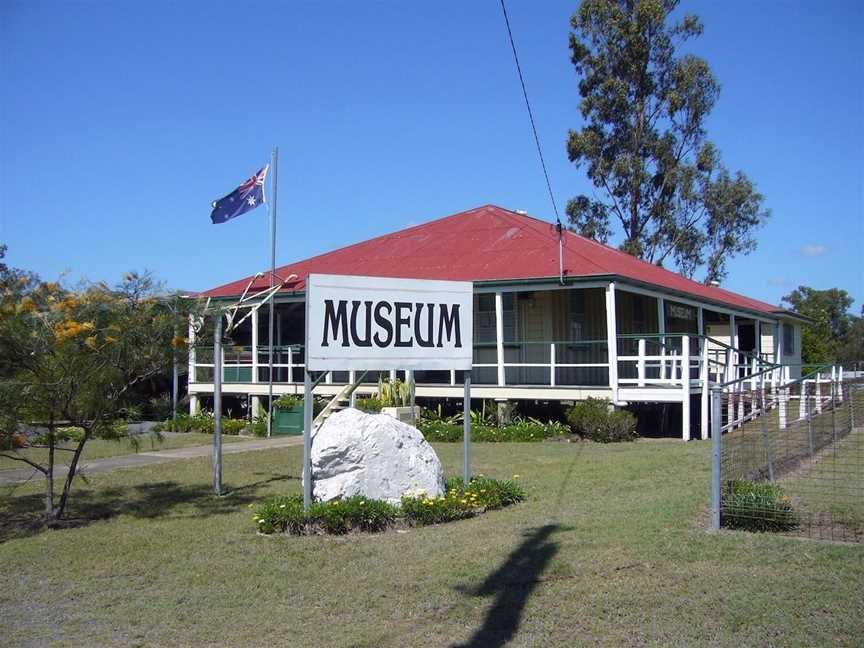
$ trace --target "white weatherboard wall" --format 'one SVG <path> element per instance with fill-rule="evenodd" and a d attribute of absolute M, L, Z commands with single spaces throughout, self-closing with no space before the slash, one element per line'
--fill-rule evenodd
<path fill-rule="evenodd" d="M 396 370 L 471 369 L 473 346 L 473 284 L 468 282 L 312 274 L 307 277 L 306 340 L 307 369 L 311 371 L 359 369 Z"/>

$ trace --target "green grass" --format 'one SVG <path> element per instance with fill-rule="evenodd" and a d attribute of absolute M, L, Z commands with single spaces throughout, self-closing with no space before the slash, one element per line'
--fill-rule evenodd
<path fill-rule="evenodd" d="M 141 438 L 138 452 L 165 450 L 192 446 L 207 445 L 213 445 L 212 435 L 197 433 L 188 433 L 180 435 L 165 435 L 161 441 L 150 435 L 146 435 Z M 82 456 L 82 461 L 98 459 L 136 453 L 136 449 L 128 439 L 114 440 L 93 439 L 86 443 Z M 20 450 L 20 454 L 34 461 L 47 462 L 48 449 L 36 448 Z M 9 469 L 24 469 L 28 468 L 26 463 L 0 456 L 0 470 Z M 61 451 L 56 454 L 56 459 L 59 463 L 66 464 L 71 460 L 72 452 Z M 223 442 L 230 443 L 245 440 L 239 437 L 223 435 Z M 61 446 L 73 450 L 75 445 L 71 443 L 66 443 Z"/>
<path fill-rule="evenodd" d="M 40 505 L 37 485 L 0 489 L 0 635 L 9 645 L 430 646 L 474 645 L 553 646 L 668 646 L 859 645 L 864 632 L 864 546 L 839 546 L 744 532 L 705 533 L 710 457 L 709 443 L 638 442 L 633 444 L 477 444 L 473 446 L 474 471 L 498 478 L 518 474 L 529 494 L 526 502 L 460 522 L 396 532 L 342 537 L 256 536 L 248 505 L 270 495 L 300 492 L 301 449 L 291 448 L 225 455 L 224 475 L 232 493 L 218 500 L 209 495 L 209 459 L 196 459 L 93 475 L 88 484 L 78 484 L 72 510 L 82 526 L 49 532 L 27 527 L 26 520 Z M 435 446 L 449 475 L 459 474 L 462 448 L 450 443 Z"/>

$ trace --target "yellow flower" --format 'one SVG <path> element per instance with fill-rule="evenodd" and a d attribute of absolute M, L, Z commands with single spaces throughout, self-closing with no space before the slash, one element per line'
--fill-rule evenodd
<path fill-rule="evenodd" d="M 519 479 L 520 477 L 520 475 L 518 474 L 514 474 L 513 477 L 513 479 Z"/>
<path fill-rule="evenodd" d="M 96 349 L 97 340 L 96 336 L 88 336 L 85 340 L 85 344 L 88 348 L 92 349 Z"/>

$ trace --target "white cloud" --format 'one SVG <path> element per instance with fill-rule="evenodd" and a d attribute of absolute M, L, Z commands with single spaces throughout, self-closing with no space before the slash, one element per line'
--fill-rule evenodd
<path fill-rule="evenodd" d="M 805 256 L 810 257 L 814 257 L 821 256 L 828 252 L 828 248 L 824 245 L 820 244 L 806 244 L 801 249 L 801 253 Z"/>

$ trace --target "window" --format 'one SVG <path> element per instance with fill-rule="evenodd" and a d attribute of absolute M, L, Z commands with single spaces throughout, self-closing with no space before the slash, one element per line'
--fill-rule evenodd
<path fill-rule="evenodd" d="M 795 330 L 793 326 L 789 324 L 783 324 L 783 351 L 784 355 L 795 355 Z"/>

